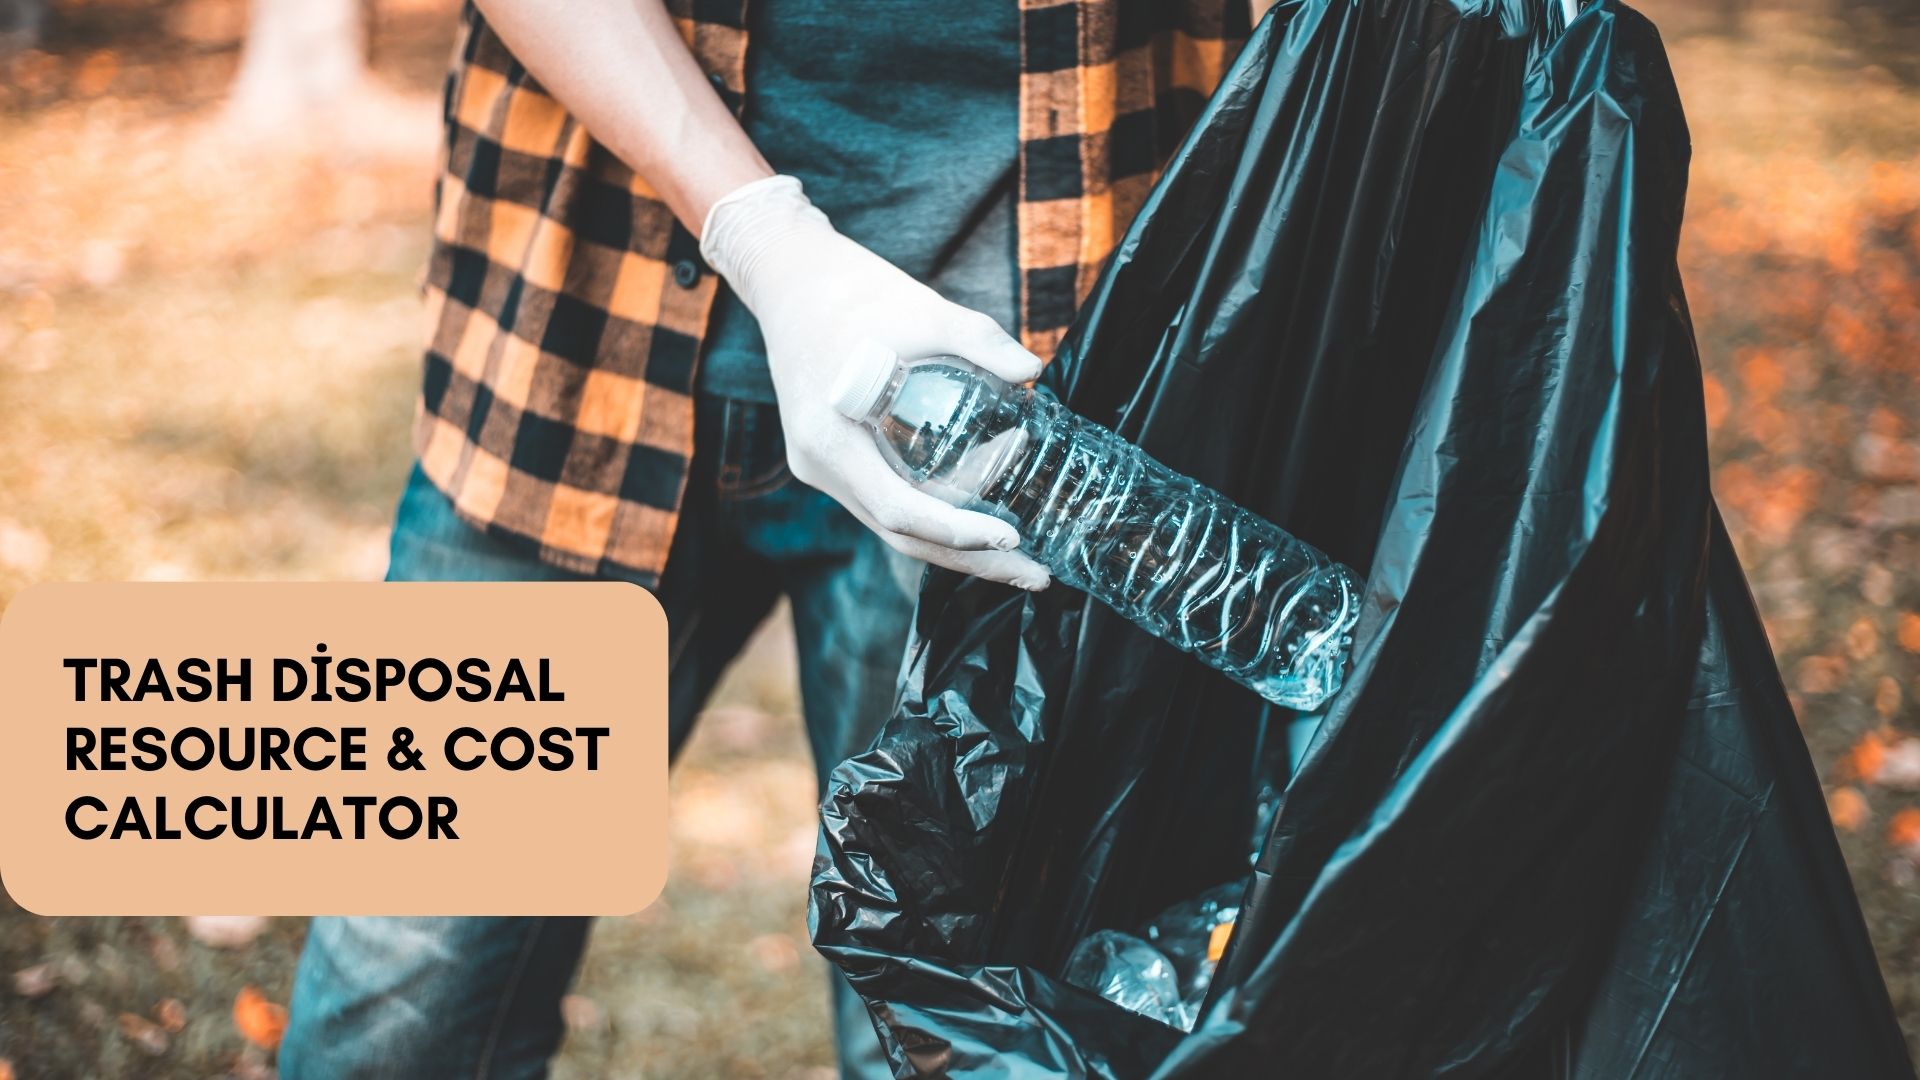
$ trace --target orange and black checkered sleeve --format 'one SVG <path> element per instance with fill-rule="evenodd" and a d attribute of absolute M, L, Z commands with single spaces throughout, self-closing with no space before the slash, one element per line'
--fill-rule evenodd
<path fill-rule="evenodd" d="M 1044 356 L 1051 352 L 1165 163 L 1179 145 L 1249 31 L 1246 0 L 1022 0 L 1022 31 L 1020 256 L 1023 330 L 1027 345 Z"/>
<path fill-rule="evenodd" d="M 462 517 L 552 563 L 584 573 L 654 580 L 664 565 L 692 449 L 692 386 L 695 363 L 715 285 L 691 237 L 641 182 L 532 79 L 470 7 L 445 99 L 447 143 L 436 203 L 433 249 L 426 277 L 429 335 L 416 441 L 423 471 L 452 499 Z"/>

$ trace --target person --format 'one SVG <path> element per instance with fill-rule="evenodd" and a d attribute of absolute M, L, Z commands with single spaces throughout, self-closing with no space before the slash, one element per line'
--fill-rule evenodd
<path fill-rule="evenodd" d="M 866 434 L 832 410 L 829 395 L 840 358 L 874 342 L 907 356 L 957 354 L 1011 381 L 1031 380 L 1246 31 L 1247 9 L 1228 0 L 969 0 L 936 6 L 845 0 L 487 0 L 465 6 L 444 98 L 445 141 L 425 295 L 431 330 L 415 428 L 417 461 L 397 508 L 390 580 L 627 580 L 654 590 L 670 619 L 670 736 L 677 751 L 720 673 L 782 594 L 791 601 L 805 720 L 818 779 L 868 741 L 889 709 L 921 562 L 1036 590 L 1049 582 L 1004 521 L 941 504 L 893 475 Z M 321 918 L 313 920 L 296 976 L 279 1068 L 285 1078 L 541 1076 L 564 1031 L 558 1008 L 589 935 L 585 918 Z M 843 1076 L 890 1076 L 863 1004 L 839 980 L 834 1010 Z"/>

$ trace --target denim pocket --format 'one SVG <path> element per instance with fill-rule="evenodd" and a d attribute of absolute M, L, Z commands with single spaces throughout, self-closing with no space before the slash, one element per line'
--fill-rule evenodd
<path fill-rule="evenodd" d="M 716 475 L 716 491 L 721 499 L 736 501 L 757 497 L 777 491 L 791 482 L 783 434 L 776 405 L 730 399 L 724 402 L 721 419 L 720 450 Z"/>

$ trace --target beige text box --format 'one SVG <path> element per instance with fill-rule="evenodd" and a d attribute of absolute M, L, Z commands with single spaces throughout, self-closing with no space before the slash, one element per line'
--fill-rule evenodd
<path fill-rule="evenodd" d="M 658 896 L 666 874 L 667 750 L 667 624 L 657 601 L 638 586 L 608 583 L 281 583 L 127 584 L 41 584 L 18 595 L 0 620 L 0 881 L 19 904 L 40 914 L 621 914 L 640 910 Z M 136 729 L 155 728 L 162 748 L 188 727 L 240 735 L 247 729 L 365 728 L 365 771 L 304 770 L 289 751 L 287 771 L 208 766 L 188 772 L 170 757 L 154 772 L 132 767 Z M 403 663 L 484 661 L 497 694 L 510 659 L 520 660 L 527 682 L 476 703 L 478 682 L 458 679 L 440 701 L 422 701 L 405 685 L 387 690 L 387 701 L 314 700 L 317 647 L 324 642 L 337 692 L 339 663 L 351 657 L 367 661 L 371 683 L 383 658 Z M 279 801 L 284 829 L 305 832 L 316 802 L 325 800 L 344 838 L 331 839 L 323 827 L 305 839 L 195 837 L 186 826 L 190 800 L 207 797 L 191 820 L 204 832 L 232 821 L 236 801 L 250 829 L 263 799 Z M 181 660 L 251 660 L 250 700 L 183 700 L 198 687 L 180 675 Z M 379 809 L 395 799 L 412 799 L 425 815 L 433 798 L 453 800 L 452 838 L 392 837 L 380 826 Z M 73 669 L 67 659 L 124 659 L 133 674 L 121 687 L 133 697 L 148 659 L 158 660 L 175 700 L 166 701 L 151 682 L 140 701 L 121 701 L 102 687 L 100 667 Z M 513 727 L 527 732 L 535 752 L 558 764 L 563 746 L 573 751 L 570 767 L 506 769 L 486 754 L 494 734 Z M 96 740 L 85 759 L 104 767 L 104 728 L 127 729 L 126 770 L 68 770 L 69 728 L 88 729 Z M 110 837 L 131 799 L 152 835 L 163 797 L 177 838 Z M 298 700 L 273 701 L 275 659 L 295 660 L 310 681 Z M 460 727 L 477 729 L 487 741 L 460 740 L 462 758 L 487 757 L 478 769 L 458 771 L 445 760 L 446 737 Z M 388 761 L 396 729 L 410 728 L 423 770 L 395 770 Z M 74 812 L 80 829 L 109 828 L 95 839 L 74 836 L 68 810 L 82 796 L 99 800 Z M 364 812 L 366 838 L 355 840 L 351 798 L 376 799 Z M 306 742 L 311 758 L 338 747 L 315 735 Z M 593 769 L 586 766 L 587 732 L 600 728 Z M 500 747 L 510 762 L 524 749 L 510 733 Z M 552 700 L 536 700 L 543 658 Z M 389 820 L 399 830 L 412 820 L 395 802 Z M 441 680 L 426 667 L 419 683 L 430 694 Z M 181 747 L 196 756 L 201 743 L 189 734 Z"/>

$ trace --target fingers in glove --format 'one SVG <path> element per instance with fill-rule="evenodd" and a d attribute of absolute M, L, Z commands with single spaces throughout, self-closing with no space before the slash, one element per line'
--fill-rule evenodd
<path fill-rule="evenodd" d="M 1041 360 L 1006 333 L 989 315 L 956 306 L 953 322 L 948 331 L 952 349 L 976 365 L 1010 382 L 1019 383 L 1029 382 L 1038 376 L 1043 365 Z"/>
<path fill-rule="evenodd" d="M 876 533 L 894 549 L 912 558 L 969 575 L 1009 585 L 1032 592 L 1042 591 L 1051 584 L 1051 575 L 1045 567 L 1019 552 L 1009 551 L 961 551 L 931 543 L 907 535 L 875 529 Z"/>
<path fill-rule="evenodd" d="M 1006 522 L 983 513 L 959 509 L 917 489 L 894 473 L 864 432 L 850 424 L 845 427 L 850 434 L 836 452 L 841 482 L 877 531 L 901 535 L 956 551 L 1010 551 L 1019 546 L 1018 530 Z"/>
<path fill-rule="evenodd" d="M 945 301 L 928 291 L 928 306 L 906 305 L 872 311 L 868 318 L 870 329 L 903 356 L 912 357 L 957 354 L 1007 381 L 1021 383 L 1033 380 L 1042 368 L 1041 361 L 1004 332 L 991 316 Z"/>

